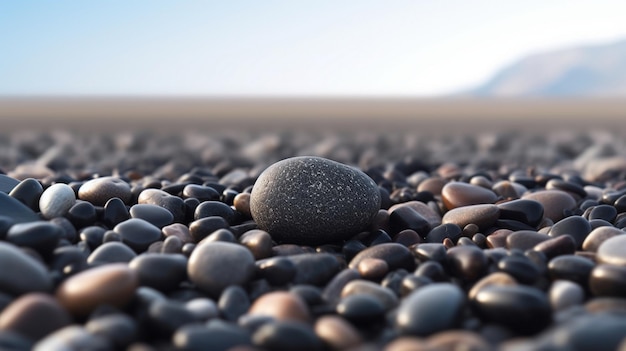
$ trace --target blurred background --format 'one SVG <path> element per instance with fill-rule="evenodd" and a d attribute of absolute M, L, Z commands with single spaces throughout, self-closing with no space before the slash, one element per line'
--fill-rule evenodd
<path fill-rule="evenodd" d="M 5 1 L 0 3 L 0 115 L 6 129 L 28 126 L 68 126 L 99 129 L 126 126 L 161 128 L 239 126 L 274 128 L 296 125 L 311 128 L 327 123 L 336 128 L 421 128 L 432 132 L 477 131 L 492 128 L 531 128 L 539 132 L 565 126 L 572 128 L 606 127 L 613 130 L 626 127 L 620 120 L 626 116 L 626 3 L 622 1 L 497 1 L 350 1 L 176 1 L 154 0 L 90 2 L 74 0 L 48 1 Z"/>

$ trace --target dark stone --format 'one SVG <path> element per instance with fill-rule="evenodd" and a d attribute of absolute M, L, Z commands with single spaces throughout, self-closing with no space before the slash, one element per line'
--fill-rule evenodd
<path fill-rule="evenodd" d="M 618 266 L 607 264 L 601 264 L 594 267 L 591 272 L 589 279 L 589 286 L 592 293 L 597 296 L 608 296 L 623 297 L 626 293 L 626 266 Z"/>
<path fill-rule="evenodd" d="M 39 207 L 38 206 L 39 200 L 44 190 L 40 182 L 35 179 L 31 178 L 27 178 L 20 182 L 10 191 L 9 196 L 15 198 L 34 211 L 38 211 Z"/>
<path fill-rule="evenodd" d="M 305 351 L 320 351 L 324 350 L 324 345 L 309 325 L 303 323 L 290 321 L 292 322 L 279 322 L 263 324 L 253 335 L 253 341 L 255 345 L 267 350 L 284 351 L 300 350 Z"/>
<path fill-rule="evenodd" d="M 487 267 L 488 263 L 487 258 L 483 251 L 477 247 L 473 246 L 457 246 L 447 250 L 447 266 L 449 268 L 451 275 L 459 279 L 464 282 L 474 282 L 483 277 L 487 272 Z"/>
<path fill-rule="evenodd" d="M 403 230 L 410 229 L 423 236 L 427 234 L 430 230 L 430 224 L 422 215 L 409 206 L 402 206 L 390 213 L 389 224 L 393 233 L 398 233 Z"/>
<path fill-rule="evenodd" d="M 626 317 L 622 314 L 600 313 L 598 314 L 583 314 L 570 319 L 559 325 L 553 330 L 542 337 L 541 342 L 536 349 L 545 350 L 564 350 L 587 351 L 611 351 L 621 349 L 620 345 L 624 345 L 623 341 L 626 336 Z"/>
<path fill-rule="evenodd" d="M 230 224 L 234 223 L 235 218 L 235 214 L 231 207 L 222 202 L 216 201 L 204 201 L 198 205 L 195 209 L 194 214 L 194 219 L 197 220 L 203 218 L 215 216 L 221 217 Z"/>
<path fill-rule="evenodd" d="M 168 292 L 177 289 L 180 283 L 187 279 L 187 257 L 177 254 L 160 254 L 146 253 L 136 257 L 129 263 L 129 267 L 136 272 L 139 280 L 139 284 L 143 286 L 147 286 L 163 292 Z"/>
<path fill-rule="evenodd" d="M 176 331 L 172 338 L 174 346 L 179 350 L 192 351 L 204 351 L 208 350 L 223 351 L 227 351 L 232 349 L 237 346 L 241 346 L 252 345 L 251 337 L 249 333 L 244 329 L 235 325 L 222 322 L 212 323 L 208 326 L 200 325 L 187 325 L 180 328 Z"/>
<path fill-rule="evenodd" d="M 516 231 L 512 233 L 506 237 L 506 247 L 509 249 L 518 249 L 522 251 L 525 251 L 532 248 L 538 244 L 552 238 L 548 235 L 534 231 L 524 230 L 520 231 Z"/>
<path fill-rule="evenodd" d="M 144 220 L 137 218 L 132 218 L 120 223 L 113 228 L 113 230 L 122 236 L 122 241 L 137 253 L 140 253 L 144 251 L 153 243 L 161 239 L 162 235 L 159 228 Z"/>
<path fill-rule="evenodd" d="M 9 230 L 6 237 L 6 240 L 11 243 L 18 246 L 31 248 L 37 251 L 43 256 L 49 256 L 52 252 L 63 235 L 62 229 L 58 226 L 48 222 L 41 222 L 22 223 L 13 225 Z"/>
<path fill-rule="evenodd" d="M 4 174 L 0 174 L 0 192 L 2 192 L 6 194 L 10 193 L 20 182 L 19 180 L 15 179 Z"/>
<path fill-rule="evenodd" d="M 291 260 L 285 257 L 273 257 L 267 259 L 256 261 L 258 276 L 267 280 L 269 284 L 276 286 L 284 285 L 292 281 L 296 274 L 296 266 Z"/>
<path fill-rule="evenodd" d="M 537 201 L 525 199 L 518 199 L 498 204 L 497 206 L 500 210 L 500 219 L 509 219 L 519 221 L 536 228 L 540 223 L 543 218 L 544 210 L 543 205 Z"/>
<path fill-rule="evenodd" d="M 102 222 L 110 228 L 114 228 L 118 224 L 130 218 L 129 212 L 126 206 L 122 200 L 118 198 L 113 198 L 108 200 L 104 206 L 104 212 L 102 218 Z"/>
<path fill-rule="evenodd" d="M 6 267 L 0 271 L 0 291 L 11 295 L 16 296 L 31 292 L 50 292 L 52 288 L 52 281 L 47 271 L 46 267 L 35 259 L 21 251 L 15 246 L 11 244 L 0 242 L 0 267 Z"/>
<path fill-rule="evenodd" d="M 356 325 L 367 325 L 381 321 L 385 314 L 385 307 L 378 299 L 366 294 L 356 294 L 343 297 L 336 306 L 336 310 L 339 315 Z"/>
<path fill-rule="evenodd" d="M 145 189 L 139 194 L 138 201 L 139 204 L 153 204 L 164 208 L 170 211 L 174 218 L 174 222 L 179 223 L 184 221 L 186 216 L 186 205 L 181 197 L 171 195 L 164 191 L 156 189 Z"/>
<path fill-rule="evenodd" d="M 252 216 L 261 229 L 268 231 L 277 242 L 284 242 L 311 245 L 317 245 L 344 240 L 362 231 L 368 227 L 380 208 L 381 199 L 378 187 L 366 174 L 354 168 L 332 161 L 317 157 L 295 157 L 278 162 L 266 169 L 258 178 L 251 193 L 250 206 Z"/>
<path fill-rule="evenodd" d="M 613 222 L 617 215 L 617 211 L 616 207 L 608 205 L 600 205 L 593 207 L 589 213 L 588 218 L 590 220 L 596 219 L 600 219 L 604 220 L 608 222 Z"/>
<path fill-rule="evenodd" d="M 96 209 L 92 204 L 88 202 L 78 201 L 69 210 L 66 215 L 66 216 L 76 228 L 82 228 L 94 224 L 97 218 Z"/>
<path fill-rule="evenodd" d="M 537 281 L 540 277 L 541 272 L 531 260 L 524 256 L 508 256 L 499 261 L 497 265 L 499 270 L 510 275 L 520 283 L 530 285 Z"/>
<path fill-rule="evenodd" d="M 250 300 L 245 290 L 241 286 L 233 285 L 226 288 L 221 294 L 218 303 L 219 312 L 222 318 L 227 321 L 236 321 L 247 312 L 250 306 Z"/>
<path fill-rule="evenodd" d="M 491 285 L 483 288 L 478 291 L 473 301 L 477 313 L 484 322 L 501 324 L 521 334 L 534 334 L 542 330 L 552 322 L 551 307 L 547 297 L 542 291 L 532 287 L 521 285 Z"/>
<path fill-rule="evenodd" d="M 328 282 L 333 276 L 343 268 L 340 263 L 334 255 L 327 253 L 306 253 L 304 254 L 292 255 L 287 257 L 295 266 L 296 272 L 292 282 L 295 284 L 308 284 L 322 286 Z"/>
<path fill-rule="evenodd" d="M 32 222 L 40 220 L 39 216 L 32 209 L 28 207 L 18 200 L 10 196 L 3 192 L 0 192 L 0 213 L 4 216 L 10 218 L 15 223 L 25 223 Z"/>
<path fill-rule="evenodd" d="M 82 229 L 79 234 L 80 240 L 86 242 L 90 249 L 94 250 L 103 243 L 105 234 L 107 230 L 104 228 L 96 226 L 91 226 Z"/>
<path fill-rule="evenodd" d="M 558 256 L 563 255 L 573 254 L 576 250 L 576 243 L 573 237 L 569 235 L 565 234 L 542 242 L 534 246 L 532 250 L 539 252 L 545 255 L 547 259 L 551 259 Z"/>
<path fill-rule="evenodd" d="M 448 238 L 454 242 L 457 242 L 462 235 L 462 228 L 455 224 L 451 223 L 442 224 L 434 228 L 427 234 L 425 238 L 427 243 L 442 243 L 444 239 Z"/>
<path fill-rule="evenodd" d="M 229 228 L 228 222 L 223 218 L 219 216 L 213 216 L 211 217 L 205 217 L 194 221 L 189 224 L 189 231 L 191 236 L 196 243 L 199 242 L 211 234 L 221 229 L 225 229 Z"/>
<path fill-rule="evenodd" d="M 587 258 L 575 255 L 562 255 L 550 260 L 548 264 L 548 272 L 552 280 L 569 280 L 574 282 L 585 288 L 588 283 L 590 274 L 595 265 L 594 262 Z"/>
<path fill-rule="evenodd" d="M 261 259 L 269 257 L 272 255 L 272 251 L 273 245 L 271 237 L 268 233 L 262 230 L 256 229 L 247 232 L 242 235 L 239 239 L 240 243 L 248 248 L 253 254 L 256 260 Z"/>
<path fill-rule="evenodd" d="M 576 248 L 581 248 L 584 241 L 587 236 L 591 231 L 591 227 L 588 221 L 584 218 L 580 216 L 570 216 L 559 221 L 554 224 L 551 228 L 548 234 L 551 236 L 556 237 L 562 235 L 567 234 L 573 237 L 576 243 Z"/>
<path fill-rule="evenodd" d="M 447 258 L 447 251 L 444 245 L 440 243 L 422 243 L 411 248 L 416 258 L 421 261 L 434 261 L 440 263 L 444 263 Z"/>
<path fill-rule="evenodd" d="M 207 201 L 214 201 L 219 200 L 221 194 L 212 187 L 194 184 L 188 184 L 183 188 L 182 194 L 184 198 L 197 198 L 200 202 Z"/>
<path fill-rule="evenodd" d="M 125 203 L 129 203 L 131 198 L 131 190 L 129 184 L 119 178 L 109 177 L 102 177 L 86 181 L 80 188 L 78 192 L 78 198 L 89 202 L 97 206 L 104 206 L 106 202 L 113 198 L 118 198 Z"/>
<path fill-rule="evenodd" d="M 139 327 L 134 319 L 125 314 L 119 313 L 114 313 L 89 320 L 85 325 L 86 331 L 110 341 L 114 345 L 116 349 L 124 349 L 137 340 L 139 335 Z"/>
<path fill-rule="evenodd" d="M 150 329 L 153 337 L 159 337 L 172 335 L 176 330 L 185 325 L 196 322 L 195 316 L 190 311 L 186 309 L 184 305 L 178 302 L 170 300 L 155 300 L 150 305 L 148 311 L 148 322 L 151 328 Z"/>
<path fill-rule="evenodd" d="M 150 204 L 137 204 L 130 207 L 129 213 L 132 218 L 137 218 L 142 219 L 150 223 L 156 227 L 160 229 L 172 223 L 174 218 L 171 212 L 164 208 L 156 205 Z"/>
<path fill-rule="evenodd" d="M 13 331 L 34 340 L 38 340 L 50 333 L 58 329 L 66 326 L 72 323 L 72 318 L 52 296 L 41 293 L 33 293 L 23 295 L 14 301 L 1 312 L 0 317 L 0 330 L 5 331 Z"/>
<path fill-rule="evenodd" d="M 102 265 L 112 263 L 128 263 L 138 255 L 130 247 L 120 242 L 108 242 L 101 245 L 90 254 L 87 261 L 90 265 Z"/>
<path fill-rule="evenodd" d="M 400 333 L 409 335 L 424 336 L 428 336 L 449 329 L 457 328 L 460 325 L 466 303 L 465 293 L 455 285 L 444 283 L 435 283 L 423 287 L 415 291 L 406 297 L 401 303 L 395 318 L 395 326 Z"/>

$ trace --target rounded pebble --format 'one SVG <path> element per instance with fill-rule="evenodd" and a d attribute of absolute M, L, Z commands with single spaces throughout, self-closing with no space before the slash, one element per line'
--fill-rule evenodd
<path fill-rule="evenodd" d="M 75 203 L 76 199 L 73 189 L 66 184 L 58 183 L 46 189 L 42 194 L 39 201 L 39 207 L 44 218 L 50 219 L 64 216 Z"/>

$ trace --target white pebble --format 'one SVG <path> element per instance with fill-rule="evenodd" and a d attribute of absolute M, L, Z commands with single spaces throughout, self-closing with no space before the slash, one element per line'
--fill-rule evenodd
<path fill-rule="evenodd" d="M 71 187 L 65 184 L 57 183 L 46 189 L 41 195 L 39 203 L 40 210 L 45 219 L 49 219 L 64 216 L 75 203 L 76 201 L 75 193 Z"/>

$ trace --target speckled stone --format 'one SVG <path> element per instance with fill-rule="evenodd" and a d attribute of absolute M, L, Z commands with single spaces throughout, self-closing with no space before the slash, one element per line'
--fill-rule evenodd
<path fill-rule="evenodd" d="M 316 245 L 344 240 L 367 228 L 380 208 L 381 198 L 380 191 L 372 179 L 357 169 L 323 158 L 306 156 L 291 158 L 275 163 L 264 171 L 257 180 L 251 193 L 250 208 L 252 216 L 261 229 L 268 231 L 277 242 Z"/>

